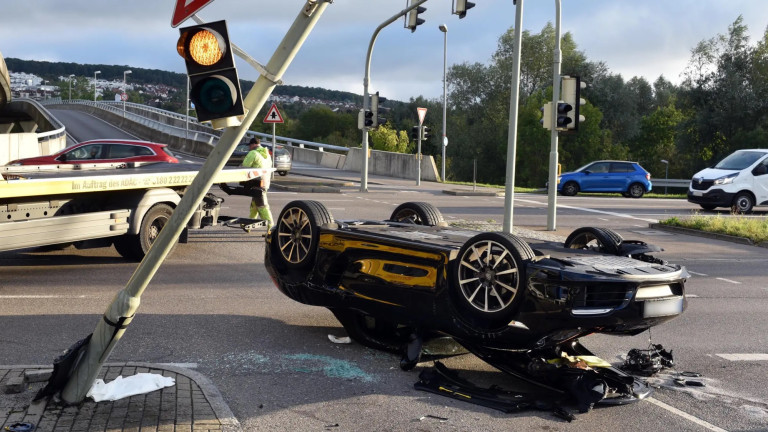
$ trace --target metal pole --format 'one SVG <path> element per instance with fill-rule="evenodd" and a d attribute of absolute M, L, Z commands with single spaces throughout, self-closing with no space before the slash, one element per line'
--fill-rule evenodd
<path fill-rule="evenodd" d="M 513 226 L 514 187 L 515 179 L 516 145 L 517 137 L 520 76 L 520 68 L 522 28 L 523 0 L 516 0 L 515 30 L 514 52 L 510 101 L 507 159 L 507 174 L 505 188 L 505 210 L 502 231 L 508 233 L 512 234 Z"/>
<path fill-rule="evenodd" d="M 69 98 L 70 102 L 72 98 L 71 96 L 72 84 L 72 79 L 75 75 L 74 74 L 70 74 L 69 77 Z"/>
<path fill-rule="evenodd" d="M 444 183 L 446 179 L 445 169 L 446 165 L 446 151 L 447 141 L 446 128 L 447 96 L 446 87 L 447 83 L 446 79 L 447 61 L 447 32 L 448 30 L 446 24 L 443 24 L 438 27 L 444 33 L 444 51 L 443 74 L 443 109 L 442 132 L 442 150 L 441 173 L 441 178 Z"/>
<path fill-rule="evenodd" d="M 94 74 L 94 102 L 96 102 L 97 98 L 97 86 L 96 88 L 97 80 L 97 74 L 99 74 L 102 72 L 100 71 L 95 71 Z"/>
<path fill-rule="evenodd" d="M 276 85 L 274 81 L 261 74 L 244 100 L 244 107 L 248 110 L 240 126 L 226 128 L 218 143 L 213 149 L 193 181 L 190 185 L 167 223 L 123 290 L 118 293 L 97 325 L 81 359 L 72 372 L 61 393 L 62 400 L 71 405 L 82 401 L 95 380 L 102 365 L 107 359 L 138 309 L 141 295 L 178 238 L 197 207 L 212 186 L 215 174 L 221 170 L 237 145 L 245 134 Z M 277 48 L 266 67 L 278 79 L 282 76 L 327 6 L 329 0 L 307 0 L 301 11 Z"/>
<path fill-rule="evenodd" d="M 420 186 L 421 178 L 421 146 L 422 138 L 423 126 L 420 126 L 418 139 L 417 142 L 417 155 L 416 153 L 417 161 L 417 173 L 416 186 Z"/>
<path fill-rule="evenodd" d="M 381 30 L 399 18 L 428 0 L 419 0 L 388 19 L 377 27 L 373 34 L 369 43 L 366 59 L 364 80 L 363 105 L 363 110 L 367 111 L 370 107 L 369 85 L 370 79 L 370 66 L 373 48 L 376 40 Z M 368 192 L 367 182 L 368 184 L 368 128 L 363 125 L 362 136 L 362 146 L 363 154 L 362 159 L 360 192 Z"/>
<path fill-rule="evenodd" d="M 661 162 L 665 164 L 665 180 L 668 180 L 668 168 L 669 162 L 666 160 L 661 160 Z M 667 193 L 667 189 L 668 185 L 665 184 L 664 194 L 666 195 Z"/>
<path fill-rule="evenodd" d="M 126 84 L 126 80 L 127 74 L 129 74 L 133 72 L 130 70 L 124 71 L 124 72 L 123 95 L 122 93 L 121 98 L 123 101 L 123 117 L 125 117 L 127 92 L 126 94 L 127 89 Z"/>
<path fill-rule="evenodd" d="M 551 135 L 551 144 L 549 164 L 549 174 L 547 230 L 552 231 L 556 230 L 557 183 L 558 145 L 557 117 L 556 113 L 557 109 L 557 104 L 560 98 L 560 72 L 562 55 L 560 46 L 561 36 L 561 4 L 560 0 L 555 0 L 556 10 L 556 27 L 553 69 L 553 98 L 552 107 L 554 111 L 552 114 Z"/>
<path fill-rule="evenodd" d="M 189 116 L 190 94 L 190 81 L 189 76 L 186 81 L 186 88 L 185 111 L 185 139 L 188 140 L 189 138 Z"/>

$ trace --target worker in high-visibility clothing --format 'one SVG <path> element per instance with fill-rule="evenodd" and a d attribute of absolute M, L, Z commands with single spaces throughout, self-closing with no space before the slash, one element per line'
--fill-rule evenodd
<path fill-rule="evenodd" d="M 271 172 L 263 177 L 263 193 L 260 193 L 261 197 L 253 196 L 250 206 L 250 218 L 254 220 L 257 216 L 261 219 L 266 221 L 268 233 L 274 224 L 267 197 Z M 249 145 L 250 151 L 245 157 L 242 163 L 242 167 L 255 168 L 272 168 L 272 161 L 268 150 L 260 145 L 260 138 L 251 138 Z"/>

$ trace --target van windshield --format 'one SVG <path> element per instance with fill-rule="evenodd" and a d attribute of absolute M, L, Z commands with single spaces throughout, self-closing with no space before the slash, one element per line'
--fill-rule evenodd
<path fill-rule="evenodd" d="M 730 155 L 714 166 L 715 169 L 732 170 L 742 170 L 750 166 L 767 154 L 766 152 L 750 151 L 744 151 L 742 152 L 737 152 Z"/>

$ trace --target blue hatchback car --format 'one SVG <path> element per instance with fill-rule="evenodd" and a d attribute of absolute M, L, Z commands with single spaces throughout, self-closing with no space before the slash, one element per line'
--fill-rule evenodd
<path fill-rule="evenodd" d="M 653 189 L 650 180 L 651 175 L 636 162 L 620 161 L 594 161 L 574 171 L 561 174 L 557 179 L 557 189 L 562 195 L 573 196 L 580 192 L 592 192 L 621 193 L 626 197 L 639 198 Z"/>

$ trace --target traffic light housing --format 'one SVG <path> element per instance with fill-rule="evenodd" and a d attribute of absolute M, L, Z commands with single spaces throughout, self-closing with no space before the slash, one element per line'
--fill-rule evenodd
<path fill-rule="evenodd" d="M 184 58 L 190 82 L 190 98 L 194 103 L 199 121 L 211 121 L 214 128 L 219 129 L 224 127 L 240 125 L 241 119 L 237 117 L 244 115 L 244 109 L 240 86 L 225 21 L 218 21 L 182 28 L 180 30 L 180 35 L 177 45 L 177 51 Z"/>
<path fill-rule="evenodd" d="M 412 129 L 410 136 L 412 140 L 416 141 L 420 138 L 421 132 L 421 127 L 419 126 L 413 126 Z"/>
<path fill-rule="evenodd" d="M 571 110 L 566 113 L 568 120 L 564 126 L 565 130 L 574 131 L 578 131 L 579 123 L 585 120 L 584 116 L 580 115 L 580 106 L 586 104 L 585 100 L 580 97 L 580 93 L 581 89 L 586 87 L 585 83 L 581 82 L 580 77 L 576 76 L 563 76 L 561 79 L 561 94 L 563 101 L 571 107 Z"/>
<path fill-rule="evenodd" d="M 379 91 L 374 94 L 370 94 L 370 104 L 372 116 L 372 124 L 371 128 L 377 128 L 381 125 L 385 124 L 387 120 L 384 118 L 379 116 L 379 103 L 385 101 L 386 99 L 379 96 Z"/>
<path fill-rule="evenodd" d="M 367 128 L 373 128 L 374 126 L 374 119 L 373 112 L 370 110 L 365 110 L 364 113 L 363 125 Z"/>
<path fill-rule="evenodd" d="M 460 19 L 466 17 L 466 11 L 471 8 L 475 6 L 475 3 L 470 2 L 466 0 L 456 0 L 455 9 L 453 13 L 458 15 Z"/>
<path fill-rule="evenodd" d="M 573 110 L 573 106 L 570 104 L 563 101 L 558 101 L 556 107 L 556 128 L 559 130 L 565 130 L 570 129 L 569 125 L 573 122 L 573 120 L 570 114 Z"/>
<path fill-rule="evenodd" d="M 422 24 L 426 21 L 418 16 L 427 10 L 425 7 L 419 6 L 407 12 L 405 27 L 411 30 L 411 32 L 415 32 L 417 26 Z M 412 5 L 419 0 L 410 0 L 410 5 Z"/>
<path fill-rule="evenodd" d="M 424 141 L 428 140 L 432 135 L 431 134 L 431 128 L 430 128 L 426 126 L 422 126 L 421 129 L 421 140 Z"/>
<path fill-rule="evenodd" d="M 548 102 L 541 108 L 542 114 L 542 118 L 540 121 L 545 129 L 551 130 L 552 122 L 552 103 Z"/>

